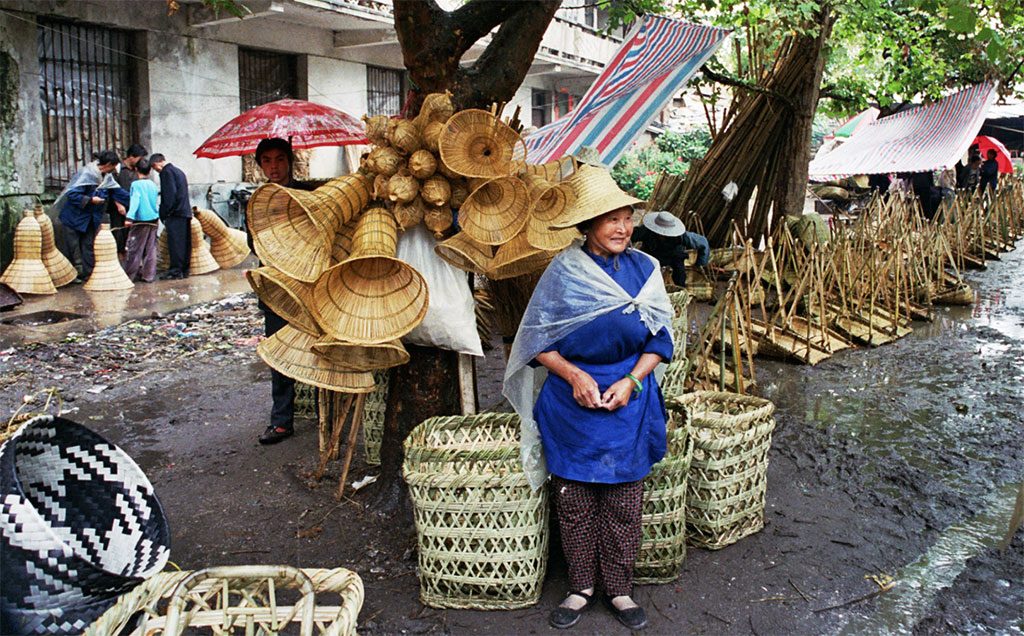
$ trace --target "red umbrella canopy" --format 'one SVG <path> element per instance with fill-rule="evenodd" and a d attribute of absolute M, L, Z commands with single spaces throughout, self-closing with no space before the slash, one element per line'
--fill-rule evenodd
<path fill-rule="evenodd" d="M 996 158 L 1000 173 L 1005 173 L 1009 174 L 1013 173 L 1013 165 L 1007 148 L 997 139 L 987 136 L 977 136 L 971 144 L 978 144 L 980 153 L 983 160 L 987 159 L 987 151 L 991 149 L 995 150 L 997 154 Z"/>
<path fill-rule="evenodd" d="M 291 141 L 293 149 L 368 143 L 363 122 L 348 114 L 333 108 L 302 100 L 283 99 L 259 106 L 243 113 L 225 124 L 206 140 L 194 153 L 197 157 L 216 158 L 254 153 L 259 141 L 267 138 L 278 137 Z"/>

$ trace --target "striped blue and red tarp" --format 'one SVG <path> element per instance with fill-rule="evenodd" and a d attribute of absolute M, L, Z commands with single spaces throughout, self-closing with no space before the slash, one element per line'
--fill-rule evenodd
<path fill-rule="evenodd" d="M 611 166 L 650 123 L 687 81 L 716 51 L 730 31 L 724 29 L 691 24 L 676 19 L 659 16 L 646 16 L 631 32 L 615 55 L 572 112 L 532 133 L 525 139 L 529 163 L 543 163 L 554 160 L 588 146 L 597 149 L 604 165 Z"/>
<path fill-rule="evenodd" d="M 848 141 L 830 152 L 814 159 L 809 165 L 809 176 L 812 180 L 824 181 L 839 177 L 863 174 L 884 174 L 902 172 L 927 172 L 949 168 L 962 158 L 978 133 L 996 93 L 995 83 L 982 83 L 960 91 L 927 106 L 921 106 L 880 119 L 864 128 Z"/>

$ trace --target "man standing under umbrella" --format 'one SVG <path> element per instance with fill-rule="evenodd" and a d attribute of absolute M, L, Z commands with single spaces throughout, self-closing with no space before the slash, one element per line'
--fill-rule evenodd
<path fill-rule="evenodd" d="M 268 445 L 277 443 L 293 435 L 294 431 L 294 414 L 295 380 L 271 368 L 272 406 L 270 423 L 259 439 L 260 444 Z M 280 186 L 305 190 L 312 189 L 292 179 L 293 150 L 289 142 L 280 138 L 269 138 L 261 141 L 256 148 L 255 155 L 256 162 L 269 182 Z M 271 336 L 287 324 L 286 320 L 279 316 L 260 300 L 258 305 L 264 314 L 266 337 Z M 249 239 L 250 248 L 255 252 L 251 235 Z"/>
<path fill-rule="evenodd" d="M 189 198 L 188 183 L 185 174 L 178 168 L 167 161 L 164 155 L 157 153 L 150 156 L 149 165 L 160 174 L 160 195 L 159 218 L 164 224 L 167 237 L 169 268 L 160 278 L 165 279 L 180 279 L 188 276 L 191 253 L 191 224 L 192 212 Z"/>

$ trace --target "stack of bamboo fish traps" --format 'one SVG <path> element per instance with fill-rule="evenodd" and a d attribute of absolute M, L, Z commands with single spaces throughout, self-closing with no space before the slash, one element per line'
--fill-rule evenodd
<path fill-rule="evenodd" d="M 82 289 L 89 291 L 122 291 L 134 288 L 134 284 L 128 277 L 121 266 L 117 255 L 116 242 L 107 223 L 100 225 L 94 240 L 94 254 L 95 262 L 93 270 Z"/>
<path fill-rule="evenodd" d="M 23 294 L 56 294 L 56 288 L 43 260 L 42 251 L 43 239 L 41 227 L 31 210 L 26 210 L 22 219 L 15 228 L 14 247 L 14 258 L 0 278 L 0 282 L 5 283 L 17 292 Z"/>

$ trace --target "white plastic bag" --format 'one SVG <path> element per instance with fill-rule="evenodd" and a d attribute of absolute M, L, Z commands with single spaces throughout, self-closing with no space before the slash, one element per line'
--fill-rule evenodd
<path fill-rule="evenodd" d="M 436 241 L 430 233 L 421 223 L 400 235 L 398 243 L 397 257 L 415 268 L 423 277 L 427 284 L 429 292 L 429 305 L 424 321 L 401 340 L 407 343 L 435 347 L 483 357 L 482 345 L 477 330 L 474 299 L 465 273 L 441 259 L 434 251 Z"/>

